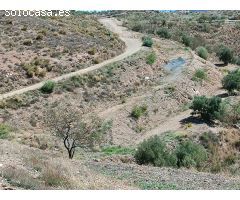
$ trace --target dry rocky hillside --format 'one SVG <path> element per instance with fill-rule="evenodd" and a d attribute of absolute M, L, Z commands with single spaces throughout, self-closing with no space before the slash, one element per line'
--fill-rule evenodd
<path fill-rule="evenodd" d="M 239 100 L 239 96 L 228 95 L 222 87 L 222 79 L 230 70 L 238 69 L 236 63 L 218 67 L 212 61 L 217 59 L 214 55 L 206 60 L 198 56 L 197 51 L 173 39 L 162 38 L 151 34 L 153 45 L 149 47 L 141 46 L 141 38 L 146 34 L 132 31 L 123 27 L 127 22 L 111 18 L 105 18 L 98 21 L 96 16 L 85 14 L 68 18 L 7 18 L 1 17 L 1 26 L 5 31 L 1 37 L 2 55 L 0 59 L 5 59 L 0 65 L 2 71 L 1 94 L 21 88 L 28 85 L 87 67 L 120 54 L 123 55 L 122 59 L 88 72 L 55 82 L 53 90 L 46 93 L 42 88 L 21 93 L 0 100 L 0 189 L 7 189 L 240 189 L 240 176 L 239 144 L 240 138 L 239 123 L 231 124 L 221 120 L 207 121 L 191 115 L 191 104 L 195 97 L 204 95 L 208 97 L 217 96 L 221 97 L 223 101 L 235 105 Z M 46 114 L 51 107 L 56 107 L 63 104 L 67 105 L 68 110 L 74 110 L 81 115 L 81 119 L 87 119 L 92 115 L 111 122 L 111 131 L 107 132 L 105 136 L 107 140 L 91 149 L 83 148 L 77 148 L 73 159 L 68 159 L 66 150 L 61 139 L 52 133 L 47 125 Z M 160 140 L 166 142 L 169 149 L 173 152 L 177 145 L 189 140 L 200 146 L 206 152 L 207 158 L 200 166 L 187 160 L 184 166 L 161 165 L 163 161 L 156 163 L 146 163 L 139 164 L 135 153 L 141 148 L 140 144 L 155 135 L 159 136 Z M 42 71 L 46 65 L 46 76 L 42 77 L 34 73 L 32 77 L 28 76 L 25 66 Z M 132 13 L 125 12 L 119 19 L 132 19 Z M 195 162 L 201 159 L 202 152 L 198 149 Z M 36 38 L 43 28 L 47 33 L 42 35 L 40 40 Z M 29 46 L 23 44 L 26 39 L 32 42 Z M 144 15 L 147 20 L 151 16 L 151 12 Z M 15 45 L 4 45 L 14 40 L 19 42 L 11 42 Z M 47 66 L 54 66 L 51 70 L 47 70 Z M 59 54 L 52 57 L 51 53 Z"/>
<path fill-rule="evenodd" d="M 4 93 L 9 91 L 14 90 L 63 74 L 85 68 L 108 59 L 117 55 L 123 51 L 124 47 L 124 43 L 115 34 L 110 32 L 92 16 L 85 15 L 64 17 L 6 17 L 3 12 L 0 13 L 1 19 L 0 25 L 1 31 L 0 49 L 1 57 L 0 56 L 1 78 L 0 93 Z"/>

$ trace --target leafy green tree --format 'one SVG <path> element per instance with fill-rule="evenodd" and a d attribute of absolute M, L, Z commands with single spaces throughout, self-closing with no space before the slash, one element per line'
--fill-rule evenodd
<path fill-rule="evenodd" d="M 217 51 L 217 56 L 218 56 L 220 60 L 224 62 L 225 65 L 226 63 L 226 65 L 232 61 L 234 56 L 233 55 L 233 51 L 227 47 L 225 46 L 220 46 L 218 53 Z"/>
<path fill-rule="evenodd" d="M 240 91 L 240 71 L 239 69 L 231 72 L 223 78 L 222 83 L 224 89 L 228 90 L 229 94 L 231 94 L 235 91 L 234 90 Z"/>
<path fill-rule="evenodd" d="M 222 101 L 220 97 L 216 97 L 216 96 L 209 98 L 208 98 L 205 96 L 195 96 L 190 107 L 192 110 L 193 108 L 193 113 L 191 114 L 199 114 L 203 120 L 213 120 L 218 119 L 221 108 L 221 103 Z"/>

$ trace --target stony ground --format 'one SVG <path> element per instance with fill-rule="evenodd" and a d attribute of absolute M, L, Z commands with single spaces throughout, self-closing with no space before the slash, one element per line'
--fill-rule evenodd
<path fill-rule="evenodd" d="M 169 189 L 192 190 L 215 190 L 240 189 L 240 178 L 229 177 L 224 175 L 218 175 L 207 173 L 199 172 L 192 170 L 177 169 L 167 168 L 163 168 L 147 166 L 141 166 L 134 164 L 125 163 L 103 162 L 92 162 L 88 164 L 90 168 L 93 168 L 97 171 L 107 175 L 107 176 L 117 178 L 121 180 L 126 180 L 131 184 L 140 186 L 140 188 L 148 187 L 152 189 Z"/>

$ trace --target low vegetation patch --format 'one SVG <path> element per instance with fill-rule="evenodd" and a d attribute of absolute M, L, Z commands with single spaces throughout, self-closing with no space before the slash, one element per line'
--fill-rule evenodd
<path fill-rule="evenodd" d="M 210 131 L 211 132 L 204 132 L 199 138 L 199 139 L 201 143 L 205 148 L 209 148 L 212 144 L 217 145 L 219 143 L 219 139 L 216 134 L 215 134 Z"/>
<path fill-rule="evenodd" d="M 31 46 L 33 43 L 34 42 L 30 39 L 27 39 L 23 41 L 23 45 L 27 46 Z"/>
<path fill-rule="evenodd" d="M 41 189 L 42 187 L 41 182 L 37 179 L 30 175 L 28 171 L 24 169 L 12 166 L 6 166 L 2 171 L 2 175 L 11 185 L 25 189 L 32 189 L 30 190 L 37 189 Z"/>
<path fill-rule="evenodd" d="M 42 171 L 41 178 L 44 182 L 46 186 L 53 187 L 71 188 L 71 183 L 70 179 L 71 179 L 67 173 L 65 173 L 69 171 L 68 170 L 63 168 L 60 166 L 56 166 L 53 164 L 46 163 L 43 167 Z"/>
<path fill-rule="evenodd" d="M 138 164 L 151 164 L 160 167 L 165 166 L 176 167 L 180 168 L 181 167 L 188 167 L 186 168 L 194 167 L 199 169 L 204 163 L 208 158 L 206 149 L 201 145 L 194 142 L 189 139 L 182 141 L 176 141 L 176 146 L 170 148 L 167 142 L 163 140 L 158 136 L 154 136 L 145 141 L 140 144 L 135 154 L 135 158 Z"/>
<path fill-rule="evenodd" d="M 185 46 L 190 47 L 192 43 L 192 38 L 188 36 L 185 34 L 183 34 L 182 38 L 182 42 Z"/>
<path fill-rule="evenodd" d="M 55 86 L 55 82 L 51 81 L 48 81 L 45 83 L 44 84 L 41 88 L 40 90 L 44 93 L 48 93 L 49 94 L 53 92 Z"/>
<path fill-rule="evenodd" d="M 150 65 L 154 64 L 157 58 L 156 54 L 154 53 L 156 52 L 153 52 L 149 54 L 146 58 L 146 63 Z"/>
<path fill-rule="evenodd" d="M 222 107 L 221 111 L 222 110 L 220 117 L 219 115 L 219 120 L 224 124 L 228 126 L 239 125 L 240 123 L 240 102 L 232 102 L 224 101 L 221 106 Z"/>
<path fill-rule="evenodd" d="M 34 77 L 32 76 L 41 77 L 45 77 L 47 72 L 50 72 L 54 66 L 50 65 L 50 61 L 48 59 L 44 59 L 34 58 L 31 62 L 27 63 L 22 63 L 21 65 L 24 70 L 25 70 L 28 77 Z"/>
<path fill-rule="evenodd" d="M 153 43 L 153 42 L 152 38 L 148 36 L 144 36 L 142 39 L 143 43 L 143 46 L 150 47 L 152 47 Z"/>
<path fill-rule="evenodd" d="M 176 86 L 174 85 L 169 85 L 165 87 L 164 88 L 164 93 L 169 95 L 173 95 L 176 90 Z"/>
<path fill-rule="evenodd" d="M 132 155 L 134 154 L 135 150 L 131 148 L 124 147 L 118 146 L 108 146 L 110 147 L 106 147 L 102 149 L 102 152 L 106 155 L 130 155 L 128 154 Z"/>
<path fill-rule="evenodd" d="M 9 134 L 11 130 L 11 129 L 8 125 L 4 124 L 0 124 L 0 139 L 4 139 L 8 138 Z"/>
<path fill-rule="evenodd" d="M 145 105 L 141 105 L 143 106 L 136 106 L 132 109 L 131 116 L 132 117 L 136 119 L 140 119 L 139 118 L 147 113 L 147 106 Z"/>
<path fill-rule="evenodd" d="M 207 79 L 207 72 L 206 74 L 205 70 L 201 69 L 197 69 L 194 74 L 192 80 L 195 81 L 202 81 Z"/>
<path fill-rule="evenodd" d="M 208 52 L 206 48 L 201 46 L 197 48 L 197 52 L 198 56 L 206 60 L 207 60 L 208 56 Z"/>
<path fill-rule="evenodd" d="M 163 27 L 164 28 L 159 28 L 161 29 L 157 30 L 157 35 L 160 37 L 168 39 L 171 38 L 171 34 L 168 29 Z"/>

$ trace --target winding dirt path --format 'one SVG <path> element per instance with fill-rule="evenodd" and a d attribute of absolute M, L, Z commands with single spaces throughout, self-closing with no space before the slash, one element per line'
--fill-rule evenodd
<path fill-rule="evenodd" d="M 130 56 L 140 50 L 142 44 L 139 38 L 133 38 L 135 37 L 134 33 L 127 30 L 126 28 L 122 27 L 120 23 L 116 19 L 108 18 L 103 18 L 98 20 L 111 31 L 119 35 L 120 39 L 125 42 L 126 46 L 125 52 L 111 59 L 105 61 L 101 63 L 91 66 L 87 68 L 83 69 L 73 72 L 59 76 L 55 78 L 49 79 L 50 80 L 56 82 L 73 77 L 73 76 L 85 74 L 94 70 L 96 70 L 103 67 L 108 64 L 122 60 L 127 57 Z M 29 91 L 36 90 L 42 87 L 46 81 L 43 81 L 36 84 L 13 91 L 4 94 L 0 94 L 0 100 L 11 97 L 15 95 L 23 94 L 24 93 Z"/>

